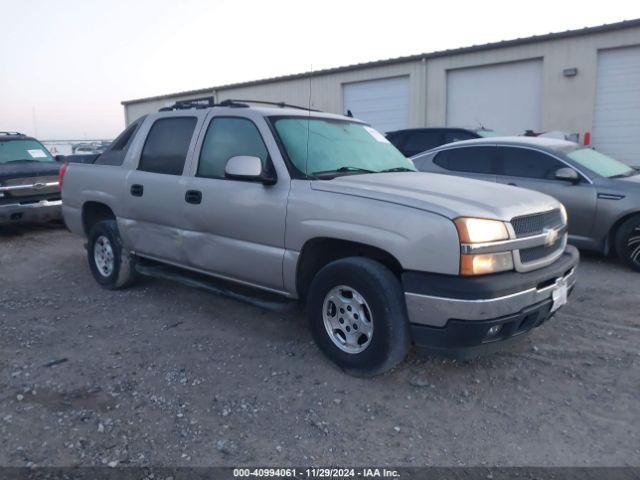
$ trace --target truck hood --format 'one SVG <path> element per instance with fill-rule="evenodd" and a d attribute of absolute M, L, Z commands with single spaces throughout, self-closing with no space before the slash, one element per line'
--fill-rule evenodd
<path fill-rule="evenodd" d="M 398 204 L 439 214 L 452 219 L 462 216 L 485 218 L 508 221 L 515 217 L 547 211 L 559 207 L 559 202 L 548 195 L 516 187 L 461 177 L 423 172 L 396 172 L 390 173 L 347 175 L 328 180 L 316 180 L 311 182 L 311 188 L 316 190 L 363 197 Z"/>
<path fill-rule="evenodd" d="M 20 178 L 47 177 L 57 175 L 60 168 L 60 163 L 56 162 L 18 162 L 14 163 L 0 163 L 0 182 L 4 180 Z"/>

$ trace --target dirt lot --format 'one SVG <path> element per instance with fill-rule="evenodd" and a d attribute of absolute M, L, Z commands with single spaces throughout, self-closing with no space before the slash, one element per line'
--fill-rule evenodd
<path fill-rule="evenodd" d="M 109 292 L 98 287 L 89 273 L 81 240 L 62 229 L 24 228 L 0 231 L 0 465 L 172 465 L 408 465 L 640 465 L 640 275 L 596 256 L 584 256 L 579 272 L 579 284 L 569 304 L 554 319 L 507 352 L 463 363 L 413 355 L 390 374 L 368 380 L 349 378 L 330 365 L 314 346 L 301 313 L 278 314 L 162 280 L 148 279 L 127 291 Z"/>

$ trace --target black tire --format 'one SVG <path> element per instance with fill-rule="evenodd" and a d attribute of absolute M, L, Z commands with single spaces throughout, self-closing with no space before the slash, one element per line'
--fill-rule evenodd
<path fill-rule="evenodd" d="M 405 358 L 410 346 L 410 331 L 403 290 L 399 281 L 389 269 L 374 260 L 361 257 L 350 257 L 332 262 L 321 269 L 314 278 L 310 286 L 307 304 L 307 313 L 313 337 L 319 348 L 328 358 L 345 372 L 355 376 L 368 377 L 383 373 L 393 368 Z M 340 286 L 347 286 L 353 289 L 364 299 L 371 314 L 372 334 L 368 344 L 362 352 L 350 353 L 344 351 L 336 345 L 325 325 L 323 316 L 325 297 L 332 291 Z"/>
<path fill-rule="evenodd" d="M 117 224 L 115 220 L 103 220 L 95 224 L 91 229 L 88 236 L 88 240 L 87 253 L 89 266 L 94 278 L 102 287 L 112 290 L 125 288 L 131 285 L 137 278 L 135 267 L 135 258 L 127 253 L 123 254 L 122 243 L 118 230 Z M 98 241 L 105 242 L 101 239 L 107 239 L 113 255 L 113 265 L 108 273 L 101 269 L 96 262 L 95 248 Z"/>
<path fill-rule="evenodd" d="M 615 246 L 616 252 L 625 264 L 636 271 L 640 271 L 640 214 L 636 214 L 626 220 L 618 229 L 615 238 Z"/>

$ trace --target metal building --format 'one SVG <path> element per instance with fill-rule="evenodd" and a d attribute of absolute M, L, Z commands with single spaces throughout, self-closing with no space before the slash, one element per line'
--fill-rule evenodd
<path fill-rule="evenodd" d="M 218 102 L 227 99 L 249 99 L 285 102 L 307 106 L 310 96 L 312 108 L 337 113 L 351 112 L 383 132 L 410 127 L 431 126 L 484 126 L 505 134 L 521 134 L 526 130 L 577 133 L 582 141 L 591 137 L 591 143 L 604 152 L 629 163 L 640 164 L 640 18 L 617 23 L 531 37 L 334 68 L 319 71 L 251 81 L 122 102 L 127 124 L 139 117 L 179 100 L 213 95 Z"/>

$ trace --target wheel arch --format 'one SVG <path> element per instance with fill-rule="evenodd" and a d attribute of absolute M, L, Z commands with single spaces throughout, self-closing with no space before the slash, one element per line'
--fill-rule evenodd
<path fill-rule="evenodd" d="M 85 234 L 88 235 L 92 227 L 98 222 L 105 220 L 116 220 L 115 214 L 110 206 L 102 202 L 96 201 L 86 201 L 82 207 L 82 224 Z"/>
<path fill-rule="evenodd" d="M 296 267 L 296 290 L 299 298 L 304 302 L 311 282 L 319 270 L 331 262 L 343 258 L 357 256 L 369 258 L 379 262 L 388 268 L 400 280 L 403 269 L 399 260 L 386 250 L 368 244 L 331 237 L 315 237 L 306 241 L 300 252 Z"/>
<path fill-rule="evenodd" d="M 616 236 L 621 226 L 630 218 L 634 216 L 640 216 L 640 210 L 635 210 L 626 212 L 619 217 L 612 225 L 609 230 L 605 238 L 604 247 L 604 252 L 606 256 L 613 250 L 615 253 L 615 242 Z"/>

